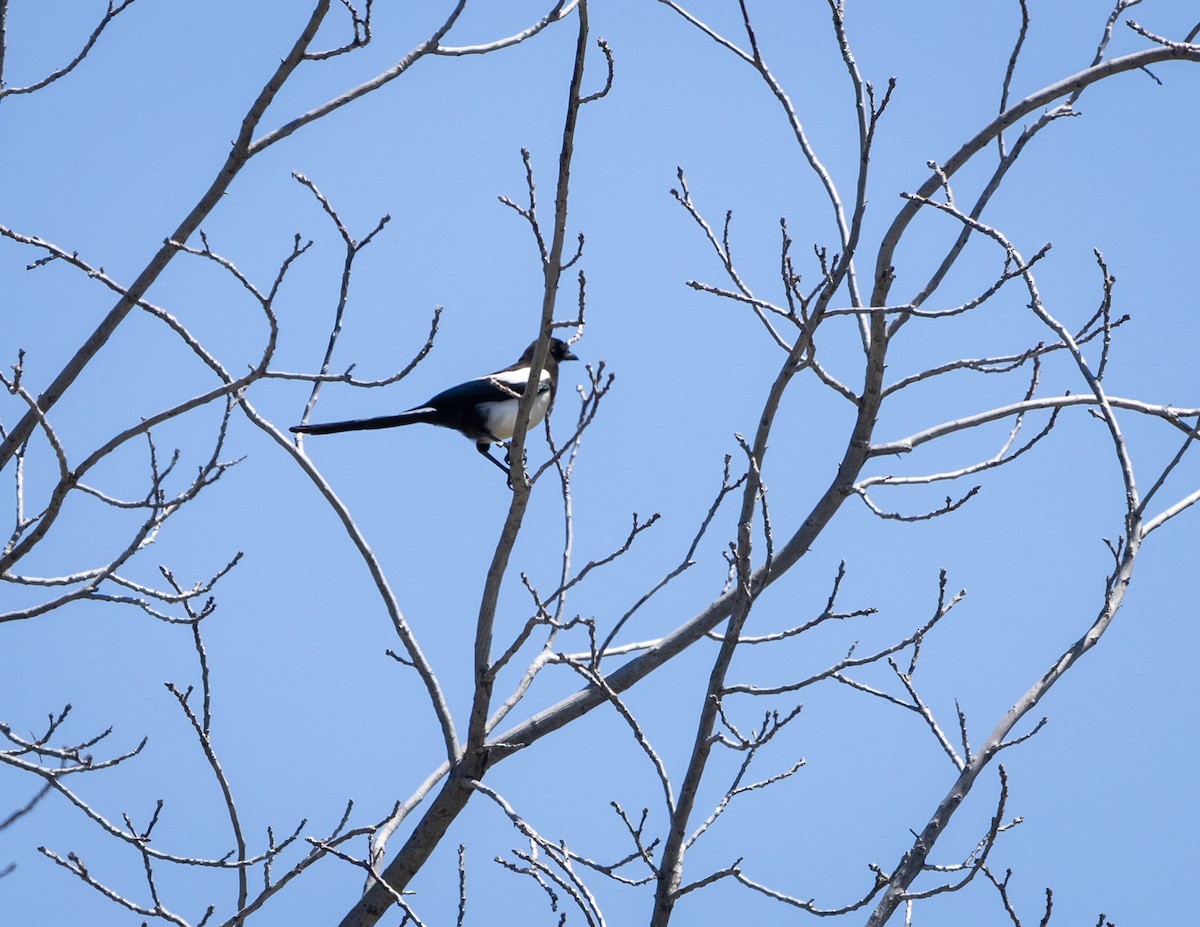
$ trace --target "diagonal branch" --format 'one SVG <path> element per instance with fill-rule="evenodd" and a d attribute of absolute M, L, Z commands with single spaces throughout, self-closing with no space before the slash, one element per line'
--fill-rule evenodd
<path fill-rule="evenodd" d="M 329 9 L 329 0 L 317 0 L 306 24 L 288 52 L 263 87 L 243 118 L 238 134 L 224 163 L 203 195 L 175 230 L 160 247 L 136 279 L 49 385 L 38 397 L 38 406 L 43 414 L 53 407 L 162 273 L 178 251 L 175 242 L 185 243 L 220 201 L 252 154 L 251 143 L 252 134 L 282 87 L 298 67 Z M 26 414 L 0 443 L 0 470 L 4 467 L 33 431 L 37 417 L 31 412 Z"/>

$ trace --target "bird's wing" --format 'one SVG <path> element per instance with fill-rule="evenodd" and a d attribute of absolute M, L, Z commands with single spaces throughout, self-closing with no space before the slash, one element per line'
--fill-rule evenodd
<path fill-rule="evenodd" d="M 431 398 L 425 405 L 436 407 L 446 403 L 467 404 L 494 402 L 516 399 L 522 395 L 529 376 L 528 367 L 506 370 L 459 384 L 444 391 Z M 539 393 L 549 388 L 549 378 L 544 370 L 539 387 Z"/>
<path fill-rule="evenodd" d="M 495 372 L 485 379 L 499 385 L 498 389 L 511 397 L 511 393 L 521 396 L 528 381 L 530 372 L 528 365 Z M 551 386 L 551 373 L 546 369 L 542 369 L 539 380 L 538 393 L 545 392 Z"/>

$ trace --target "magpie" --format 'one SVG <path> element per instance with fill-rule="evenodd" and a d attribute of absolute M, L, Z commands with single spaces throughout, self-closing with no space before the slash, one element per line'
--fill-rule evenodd
<path fill-rule="evenodd" d="M 492 444 L 501 444 L 511 439 L 516 427 L 518 405 L 528 381 L 537 341 L 529 345 L 514 364 L 488 375 L 467 381 L 437 394 L 421 405 L 393 415 L 328 423 L 303 424 L 291 427 L 293 433 L 318 435 L 348 431 L 386 428 L 419 423 L 427 423 L 456 430 L 475 442 L 478 451 L 507 474 L 510 469 L 490 454 Z M 530 414 L 530 427 L 539 423 L 551 408 L 556 390 L 559 362 L 578 360 L 565 341 L 552 337 Z"/>

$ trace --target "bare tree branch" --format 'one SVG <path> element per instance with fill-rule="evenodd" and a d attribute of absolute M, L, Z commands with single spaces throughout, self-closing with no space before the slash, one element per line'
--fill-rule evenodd
<path fill-rule="evenodd" d="M 9 95 L 30 94 L 42 89 L 70 73 L 87 57 L 106 28 L 117 16 L 132 4 L 135 0 L 109 0 L 105 14 L 89 36 L 81 49 L 69 63 L 33 83 L 23 86 L 12 87 L 3 79 L 5 54 L 7 42 L 7 31 L 5 27 L 8 0 L 1 0 L 0 5 L 0 101 Z"/>
<path fill-rule="evenodd" d="M 124 319 L 159 277 L 178 250 L 171 242 L 186 242 L 215 207 L 252 154 L 251 139 L 254 131 L 282 86 L 300 65 L 329 8 L 329 0 L 317 0 L 308 21 L 288 52 L 249 108 L 225 162 L 204 194 L 93 332 L 50 384 L 38 397 L 38 406 L 42 413 L 48 412 L 106 342 Z M 33 430 L 37 418 L 30 412 L 0 441 L 0 468 L 4 467 Z"/>

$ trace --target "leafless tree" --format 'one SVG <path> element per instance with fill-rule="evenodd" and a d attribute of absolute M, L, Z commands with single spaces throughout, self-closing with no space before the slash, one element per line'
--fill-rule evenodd
<path fill-rule="evenodd" d="M 1014 85 L 1031 20 L 1024 1 L 1008 69 L 996 78 L 1000 111 L 903 197 L 880 236 L 869 234 L 869 217 L 890 206 L 869 173 L 897 86 L 866 80 L 853 53 L 844 0 L 827 0 L 832 41 L 852 91 L 858 156 L 852 185 L 842 189 L 822 159 L 786 86 L 776 75 L 748 4 L 739 0 L 737 34 L 718 31 L 675 0 L 659 0 L 685 35 L 702 37 L 711 55 L 730 56 L 761 82 L 800 159 L 822 188 L 831 238 L 799 253 L 786 220 L 780 220 L 774 279 L 759 282 L 734 254 L 733 210 L 714 222 L 681 167 L 671 195 L 715 259 L 713 275 L 687 284 L 742 311 L 772 345 L 755 362 L 774 371 L 747 435 L 739 435 L 681 556 L 616 616 L 588 617 L 567 604 L 615 564 L 636 558 L 660 516 L 633 516 L 626 536 L 578 565 L 572 480 L 583 443 L 614 383 L 603 362 L 590 366 L 575 398 L 561 397 L 545 460 L 526 455 L 529 389 L 508 451 L 514 464 L 506 510 L 476 603 L 468 709 L 459 711 L 403 608 L 404 588 L 304 444 L 262 410 L 266 389 L 297 388 L 296 415 L 306 421 L 328 388 L 371 389 L 397 384 L 431 352 L 442 312 L 433 308 L 427 337 L 395 373 L 369 378 L 335 366 L 358 262 L 392 217 L 358 232 L 314 179 L 292 175 L 344 255 L 322 356 L 308 371 L 280 366 L 281 292 L 313 243 L 297 234 L 264 281 L 219 249 L 201 227 L 253 158 L 407 73 L 421 58 L 492 54 L 573 27 L 574 52 L 563 76 L 563 117 L 556 171 L 524 149 L 524 195 L 502 200 L 531 235 L 542 280 L 533 383 L 555 332 L 578 341 L 586 323 L 585 237 L 569 221 L 577 130 L 620 79 L 620 55 L 594 36 L 588 0 L 560 0 L 520 32 L 479 45 L 449 42 L 467 2 L 458 0 L 428 37 L 388 68 L 299 115 L 272 123 L 282 89 L 297 76 L 368 48 L 376 40 L 372 6 L 321 0 L 244 115 L 224 165 L 131 283 L 72 248 L 2 224 L 0 235 L 27 253 L 26 272 L 69 266 L 116 301 L 55 377 L 31 387 L 22 351 L 0 379 L 8 393 L 0 459 L 14 496 L 12 527 L 0 557 L 0 576 L 11 591 L 0 626 L 42 621 L 79 602 L 133 611 L 184 630 L 194 681 L 166 688 L 219 800 L 233 848 L 217 855 L 168 848 L 157 837 L 165 802 L 146 815 L 103 807 L 74 784 L 99 774 L 132 775 L 148 743 L 109 747 L 112 730 L 68 734 L 71 706 L 55 706 L 34 734 L 3 718 L 0 763 L 29 784 L 0 825 L 35 819 L 44 800 L 62 799 L 140 867 L 140 885 L 119 885 L 92 870 L 80 853 L 39 845 L 42 855 L 111 903 L 143 919 L 181 925 L 244 925 L 294 882 L 318 879 L 318 864 L 362 874 L 362 894 L 345 899 L 344 927 L 373 925 L 399 907 L 403 923 L 424 924 L 410 890 L 430 860 L 457 847 L 457 924 L 468 922 L 468 869 L 456 822 L 469 805 L 496 810 L 521 845 L 496 861 L 544 890 L 551 922 L 605 924 L 603 897 L 612 888 L 639 893 L 649 924 L 666 927 L 682 898 L 724 884 L 797 912 L 876 925 L 911 921 L 926 899 L 984 885 L 992 909 L 1015 925 L 1052 922 L 1053 892 L 1037 912 L 1020 911 L 995 856 L 1022 818 L 1011 811 L 1010 774 L 998 757 L 1043 729 L 1042 700 L 1111 627 L 1150 535 L 1200 501 L 1200 489 L 1180 485 L 1200 426 L 1200 398 L 1184 406 L 1109 393 L 1104 380 L 1124 316 L 1106 258 L 1095 252 L 1098 285 L 1088 310 L 1048 304 L 1037 281 L 1051 246 L 1027 250 L 986 215 L 1014 164 L 1096 84 L 1169 62 L 1200 62 L 1199 26 L 1176 40 L 1134 25 L 1143 50 L 1110 58 L 1107 46 L 1130 0 L 1118 0 L 1087 66 L 1017 100 Z M 302 475 L 341 527 L 395 632 L 392 658 L 416 678 L 443 745 L 420 768 L 397 770 L 393 806 L 364 809 L 339 801 L 264 837 L 253 833 L 214 736 L 214 678 L 204 632 L 221 584 L 244 556 L 223 551 L 196 582 L 161 564 L 155 584 L 136 578 L 152 542 L 200 508 L 236 464 L 234 424 L 249 423 L 274 447 L 280 468 Z M 965 595 L 942 568 L 919 617 L 890 628 L 886 642 L 859 647 L 856 630 L 894 603 L 843 605 L 848 556 L 826 581 L 822 607 L 804 616 L 762 600 L 769 588 L 785 588 L 846 507 L 861 504 L 882 523 L 960 518 L 984 481 L 1048 441 L 1068 416 L 1089 415 L 1103 428 L 1121 500 L 1121 533 L 1107 543 L 1112 562 L 1093 600 L 1077 603 L 1075 639 L 1038 671 L 995 719 L 971 719 L 957 701 L 950 716 L 918 670 Z M 914 719 L 950 765 L 943 788 L 897 859 L 863 863 L 853 896 L 829 899 L 819 885 L 766 883 L 736 846 L 712 851 L 728 860 L 714 868 L 694 848 L 719 842 L 718 819 L 753 795 L 781 796 L 805 766 L 805 758 L 765 759 L 816 690 L 835 690 Z M 609 715 L 641 758 L 652 797 L 636 812 L 607 795 L 626 847 L 612 862 L 568 840 L 499 785 L 492 770 L 595 711 Z M 208 388 L 132 423 L 113 412 L 98 443 L 67 436 L 54 409 L 135 310 L 164 327 L 208 377 Z M 801 383 L 825 391 L 853 421 L 840 446 L 825 448 L 833 472 L 801 520 L 775 515 L 773 490 L 793 477 L 768 451 L 779 435 L 784 401 Z M 229 361 L 151 292 L 174 261 L 199 261 L 234 283 L 254 312 L 241 337 L 254 362 Z M 1041 332 L 1022 347 L 913 367 L 894 357 L 917 329 L 983 313 L 1010 298 L 1024 305 Z M 700 652 L 706 661 L 689 717 L 683 763 L 662 747 L 629 690 Z M 535 492 L 561 500 L 561 560 L 551 589 L 521 572 L 529 617 L 516 628 L 503 620 L 502 587 L 513 579 Z M 634 616 L 697 562 L 699 549 L 727 530 L 716 594 L 691 605 L 666 634 L 630 640 Z M 748 655 L 817 640 L 836 627 L 841 655 L 781 682 L 738 681 Z M 7 0 L 0 0 L 0 100 L 28 96 L 75 75 L 134 1 L 110 4 L 74 58 L 18 87 L 4 83 Z M 944 284 L 972 248 L 994 255 L 994 267 L 967 298 L 942 298 Z M 179 872 L 217 873 L 228 881 L 190 914 L 169 895 Z M 974 790 L 987 796 L 967 852 L 944 859 L 950 822 Z M 84 566 L 54 556 L 82 503 L 99 523 Z M 987 374 L 1004 400 L 962 413 L 943 401 L 964 377 Z M 1137 469 L 1131 433 L 1173 434 L 1177 449 L 1160 465 Z M 900 438 L 879 434 L 881 414 L 917 394 L 923 425 Z M 931 273 L 902 263 L 917 218 L 930 224 L 938 250 Z M 887 501 L 899 489 L 956 485 L 932 507 L 908 512 Z M 203 448 L 164 453 L 163 433 L 180 420 L 206 429 Z M 572 679 L 572 694 L 530 709 L 535 681 Z M 988 441 L 1003 428 L 995 447 L 963 464 L 950 448 L 965 435 Z M 132 448 L 141 447 L 140 486 L 128 488 Z M 1058 392 L 1044 387 L 1049 372 L 1076 385 Z M 317 42 L 331 28 L 346 36 L 331 46 Z"/>

